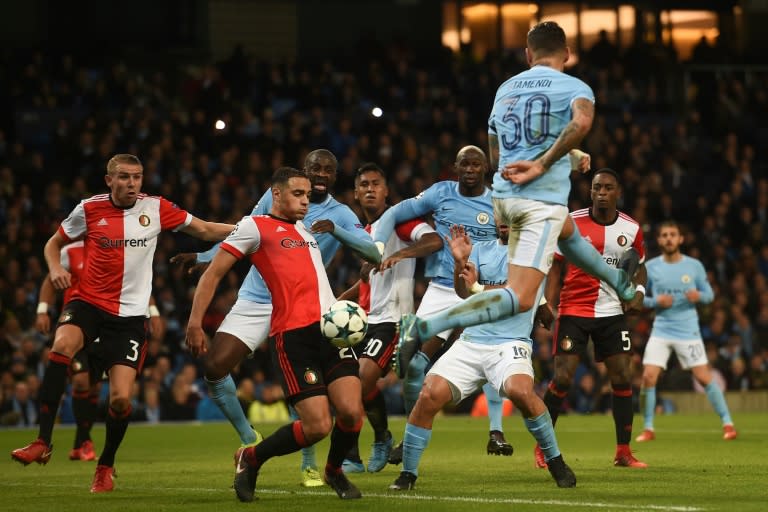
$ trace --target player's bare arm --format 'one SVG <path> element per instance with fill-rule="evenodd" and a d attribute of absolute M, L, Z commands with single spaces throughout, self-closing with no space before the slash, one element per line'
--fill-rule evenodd
<path fill-rule="evenodd" d="M 186 344 L 193 356 L 205 354 L 207 350 L 205 334 L 202 328 L 202 320 L 209 306 L 218 285 L 221 280 L 231 268 L 237 260 L 233 255 L 226 251 L 218 251 L 208 268 L 201 277 L 195 292 L 186 332 Z"/>
<path fill-rule="evenodd" d="M 359 289 L 361 281 L 362 280 L 358 280 L 349 288 L 340 294 L 337 298 L 338 301 L 345 300 L 357 301 L 359 296 Z"/>
<path fill-rule="evenodd" d="M 49 269 L 49 277 L 53 285 L 56 290 L 63 290 L 71 286 L 71 274 L 62 266 L 60 261 L 62 248 L 69 241 L 65 241 L 62 235 L 57 231 L 48 241 L 44 248 L 44 256 Z"/>
<path fill-rule="evenodd" d="M 39 292 L 38 303 L 41 304 L 52 304 L 55 300 L 55 289 L 48 274 L 43 281 Z M 50 317 L 47 311 L 43 312 L 39 309 L 36 316 L 35 325 L 36 330 L 42 334 L 46 335 L 50 333 Z"/>
<path fill-rule="evenodd" d="M 209 264 L 208 262 L 200 263 L 197 262 L 197 253 L 180 253 L 170 258 L 170 263 L 181 266 L 189 275 L 198 274 L 202 274 Z"/>
<path fill-rule="evenodd" d="M 494 172 L 498 169 L 500 157 L 498 137 L 496 134 L 489 134 L 488 138 L 489 142 L 489 149 L 490 169 Z"/>
<path fill-rule="evenodd" d="M 411 245 L 400 250 L 394 253 L 382 261 L 378 271 L 386 270 L 393 267 L 398 262 L 404 259 L 413 258 L 419 258 L 427 256 L 440 250 L 443 248 L 443 242 L 437 233 L 428 233 L 423 236 L 417 241 Z"/>
<path fill-rule="evenodd" d="M 180 231 L 199 239 L 207 241 L 212 241 L 217 242 L 225 239 L 231 232 L 235 226 L 231 224 L 220 223 L 204 221 L 196 217 L 192 217 L 190 224 L 180 229 Z"/>

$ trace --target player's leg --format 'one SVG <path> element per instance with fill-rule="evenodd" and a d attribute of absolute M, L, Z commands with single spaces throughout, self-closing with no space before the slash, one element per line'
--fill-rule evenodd
<path fill-rule="evenodd" d="M 514 451 L 513 446 L 505 440 L 502 423 L 503 413 L 503 399 L 499 394 L 490 384 L 486 383 L 483 387 L 483 391 L 486 399 L 489 421 L 489 439 L 486 448 L 487 454 L 510 456 Z"/>
<path fill-rule="evenodd" d="M 252 428 L 248 421 L 237 397 L 236 385 L 230 374 L 231 370 L 266 340 L 268 335 L 272 308 L 271 304 L 261 304 L 239 299 L 223 321 L 214 337 L 205 359 L 205 380 L 210 396 L 237 432 L 243 447 L 251 445 L 260 441 L 261 435 Z"/>
<path fill-rule="evenodd" d="M 621 467 L 646 468 L 647 464 L 636 459 L 632 453 L 630 443 L 632 436 L 633 408 L 632 375 L 632 365 L 630 352 L 609 355 L 604 360 L 612 387 L 612 413 L 615 427 L 616 443 L 616 452 L 613 465 Z"/>
<path fill-rule="evenodd" d="M 339 372 L 336 376 L 328 375 L 328 395 L 336 413 L 336 420 L 332 429 L 330 447 L 324 473 L 324 479 L 337 493 L 341 499 L 356 499 L 362 496 L 359 490 L 346 478 L 342 469 L 342 465 L 346 455 L 352 447 L 357 445 L 363 422 L 362 388 L 358 374 L 359 370 L 354 364 L 354 375 L 345 375 Z"/>
<path fill-rule="evenodd" d="M 69 455 L 70 460 L 96 460 L 90 433 L 95 418 L 96 412 L 91 402 L 90 381 L 89 369 L 87 365 L 87 356 L 82 349 L 73 359 L 71 380 L 72 388 L 72 407 L 76 425 L 76 433 L 72 449 Z"/>
<path fill-rule="evenodd" d="M 612 267 L 608 265 L 592 244 L 586 241 L 580 233 L 573 219 L 569 217 L 563 228 L 558 241 L 558 247 L 567 260 L 589 274 L 606 282 L 616 290 L 622 300 L 631 300 L 635 294 L 635 287 L 631 282 L 632 276 L 625 269 Z M 629 271 L 633 274 L 636 268 L 636 264 Z"/>
<path fill-rule="evenodd" d="M 25 465 L 35 462 L 45 465 L 50 459 L 52 447 L 51 442 L 53 429 L 62 395 L 65 391 L 69 369 L 73 356 L 83 347 L 85 338 L 84 331 L 89 331 L 93 322 L 93 311 L 80 301 L 73 301 L 66 306 L 59 320 L 48 362 L 38 396 L 40 406 L 39 411 L 39 426 L 37 439 L 25 447 L 13 450 L 11 454 L 13 459 Z"/>
<path fill-rule="evenodd" d="M 723 438 L 726 440 L 736 439 L 737 435 L 724 394 L 712 377 L 712 373 L 709 364 L 705 363 L 690 367 L 694 377 L 704 388 L 707 398 L 715 411 L 721 419 L 723 430 Z"/>
<path fill-rule="evenodd" d="M 644 420 L 644 431 L 634 439 L 638 442 L 655 440 L 654 421 L 657 398 L 656 387 L 659 376 L 666 367 L 674 345 L 674 341 L 656 337 L 652 335 L 646 345 L 642 361 L 643 365 L 642 386 L 640 400 L 640 405 Z"/>
<path fill-rule="evenodd" d="M 559 448 L 550 416 L 544 403 L 533 390 L 533 368 L 531 362 L 531 347 L 529 343 L 523 342 L 510 342 L 497 346 L 501 353 L 501 357 L 496 360 L 493 367 L 488 370 L 490 382 L 503 385 L 503 391 L 512 401 L 521 413 L 526 427 L 535 439 L 544 454 L 548 469 L 559 487 L 574 487 L 576 483 L 576 478 L 573 472 L 565 463 Z M 528 358 L 522 359 L 518 355 L 523 352 L 528 354 Z"/>

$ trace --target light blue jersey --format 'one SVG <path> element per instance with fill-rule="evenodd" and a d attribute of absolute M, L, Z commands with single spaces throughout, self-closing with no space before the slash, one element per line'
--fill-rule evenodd
<path fill-rule="evenodd" d="M 460 194 L 458 181 L 442 181 L 433 185 L 415 197 L 402 201 L 385 212 L 379 220 L 375 234 L 375 240 L 384 243 L 389 239 L 396 225 L 408 220 L 432 214 L 435 224 L 435 229 L 442 239 L 450 235 L 450 226 L 459 224 L 464 227 L 473 242 L 496 240 L 495 225 L 491 200 L 491 193 L 488 188 L 479 196 L 470 197 Z M 432 278 L 437 283 L 452 287 L 454 262 L 449 245 L 445 243 L 442 250 L 427 257 L 425 275 Z"/>
<path fill-rule="evenodd" d="M 344 229 L 354 237 L 364 242 L 373 243 L 370 237 L 357 217 L 348 206 L 340 203 L 329 194 L 322 203 L 309 203 L 308 211 L 302 222 L 309 228 L 316 220 L 331 220 L 337 228 Z M 262 304 L 271 303 L 271 296 L 262 277 L 253 265 L 249 271 L 238 293 L 238 298 Z M 325 266 L 329 265 L 342 243 L 330 233 L 313 234 L 319 246 Z M 261 198 L 250 215 L 263 215 L 268 214 L 272 206 L 272 196 L 271 189 L 268 189 Z M 210 261 L 218 248 L 218 243 L 214 248 L 198 255 L 198 262 L 205 262 Z"/>
<path fill-rule="evenodd" d="M 518 185 L 502 178 L 499 171 L 507 164 L 519 160 L 535 160 L 552 146 L 572 117 L 572 102 L 579 97 L 595 102 L 594 94 L 589 86 L 580 80 L 547 66 L 537 65 L 509 79 L 498 88 L 489 120 L 489 134 L 498 136 L 499 146 L 499 167 L 494 174 L 493 185 L 493 197 L 516 197 L 563 205 L 567 205 L 570 188 L 570 163 L 567 155 L 555 162 L 545 174 L 529 183 Z"/>
<path fill-rule="evenodd" d="M 651 259 L 645 264 L 648 276 L 648 281 L 646 286 L 647 294 L 644 300 L 644 306 L 655 309 L 656 316 L 652 328 L 651 336 L 673 340 L 700 340 L 701 336 L 698 315 L 695 304 L 690 302 L 685 296 L 685 292 L 692 289 L 697 289 L 700 293 L 699 303 L 708 304 L 714 299 L 714 293 L 707 279 L 706 272 L 700 260 L 683 255 L 680 261 L 672 263 L 665 262 L 662 256 Z M 674 297 L 673 305 L 668 308 L 657 307 L 656 299 L 657 295 L 670 295 Z"/>
<path fill-rule="evenodd" d="M 461 339 L 473 343 L 493 345 L 505 343 L 514 340 L 520 340 L 532 344 L 530 336 L 533 326 L 536 308 L 532 308 L 531 310 L 490 323 L 479 324 L 466 328 L 461 335 Z M 478 271 L 478 282 L 483 285 L 499 285 L 507 283 L 508 271 L 508 246 L 503 244 L 498 240 L 474 243 L 469 261 L 474 264 Z M 543 290 L 543 283 L 538 292 L 537 303 Z"/>

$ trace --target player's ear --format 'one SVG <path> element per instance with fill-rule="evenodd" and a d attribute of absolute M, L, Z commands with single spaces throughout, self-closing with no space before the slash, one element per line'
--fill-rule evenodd
<path fill-rule="evenodd" d="M 566 45 L 565 52 L 565 57 L 563 62 L 566 63 L 568 62 L 571 56 L 571 52 L 569 47 L 567 46 Z"/>

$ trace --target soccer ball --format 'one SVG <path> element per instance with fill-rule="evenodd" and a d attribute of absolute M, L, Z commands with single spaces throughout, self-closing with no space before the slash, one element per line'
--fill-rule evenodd
<path fill-rule="evenodd" d="M 363 308 L 353 301 L 341 300 L 334 303 L 327 312 L 323 314 L 320 321 L 322 334 L 335 346 L 341 348 L 353 346 L 362 341 L 365 336 L 367 328 L 367 315 Z"/>

